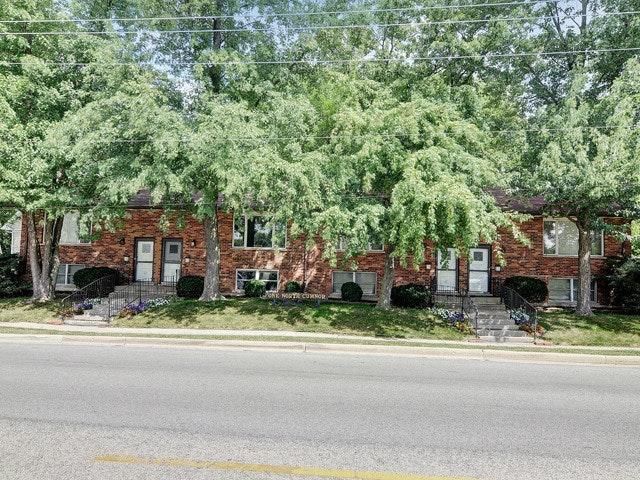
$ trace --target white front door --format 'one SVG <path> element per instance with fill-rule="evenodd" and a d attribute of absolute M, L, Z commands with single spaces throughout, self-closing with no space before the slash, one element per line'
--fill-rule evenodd
<path fill-rule="evenodd" d="M 153 240 L 136 240 L 136 254 L 135 277 L 135 281 L 151 281 L 153 277 L 154 242 Z"/>
<path fill-rule="evenodd" d="M 469 262 L 469 293 L 489 293 L 490 247 L 479 247 L 470 249 Z"/>
<path fill-rule="evenodd" d="M 174 283 L 179 279 L 181 271 L 182 253 L 182 240 L 164 240 L 163 257 L 163 274 L 162 283 Z"/>
<path fill-rule="evenodd" d="M 454 248 L 447 249 L 447 254 L 443 255 L 441 251 L 438 251 L 437 256 L 437 274 L 436 278 L 437 284 L 437 289 L 440 291 L 457 291 L 457 255 Z"/>

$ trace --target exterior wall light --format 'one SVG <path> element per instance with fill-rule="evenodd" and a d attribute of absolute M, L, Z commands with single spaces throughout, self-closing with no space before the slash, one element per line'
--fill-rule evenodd
<path fill-rule="evenodd" d="M 129 258 L 128 256 L 124 256 L 124 262 L 127 263 L 129 262 Z"/>

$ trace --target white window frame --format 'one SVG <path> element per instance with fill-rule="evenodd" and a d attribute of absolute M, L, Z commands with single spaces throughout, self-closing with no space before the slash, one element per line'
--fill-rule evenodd
<path fill-rule="evenodd" d="M 563 300 L 553 299 L 549 298 L 549 302 L 569 302 L 573 303 L 577 302 L 577 293 L 574 296 L 574 292 L 577 292 L 577 287 L 576 284 L 579 284 L 579 278 L 571 277 L 553 277 L 548 280 L 556 279 L 557 280 L 570 280 L 570 300 Z M 598 283 L 596 279 L 592 279 L 593 287 L 593 300 L 589 299 L 593 303 L 597 303 L 598 297 Z M 549 296 L 551 293 L 549 290 Z"/>
<path fill-rule="evenodd" d="M 9 222 L 1 227 L 0 229 L 9 233 L 10 237 L 10 241 L 9 254 L 19 254 L 21 249 L 22 233 L 22 215 L 18 212 L 14 218 Z"/>
<path fill-rule="evenodd" d="M 337 243 L 336 247 L 336 251 L 338 252 L 342 252 L 346 251 L 347 247 L 347 241 L 346 237 L 340 237 Z M 381 253 L 385 252 L 385 244 L 383 243 L 381 244 L 383 248 L 379 249 L 373 249 L 371 246 L 371 242 L 367 242 L 367 248 L 366 252 L 377 253 Z"/>
<path fill-rule="evenodd" d="M 285 250 L 288 246 L 288 238 L 286 226 L 284 228 L 284 246 L 282 247 L 275 245 L 275 233 L 276 229 L 274 224 L 272 227 L 272 247 L 255 247 L 247 246 L 247 240 L 248 222 L 249 218 L 246 214 L 244 217 L 244 223 L 243 246 L 235 246 L 235 232 L 236 220 L 237 218 L 235 214 L 233 217 L 232 232 L 232 236 L 231 240 L 232 248 L 238 249 L 261 250 Z M 256 215 L 251 218 L 264 218 L 259 215 Z"/>
<path fill-rule="evenodd" d="M 60 242 L 59 245 L 64 246 L 89 246 L 93 243 L 90 239 L 88 242 L 83 242 L 81 238 L 79 237 L 77 242 Z M 64 225 L 65 219 L 71 212 L 65 214 L 63 218 L 63 227 L 64 229 Z M 89 236 L 91 236 L 92 232 L 92 224 L 90 224 L 89 229 Z M 44 231 L 43 229 L 42 236 L 42 242 L 44 243 L 45 239 L 44 236 Z M 46 221 L 46 213 L 45 215 L 45 223 Z"/>
<path fill-rule="evenodd" d="M 65 283 L 58 283 L 56 275 L 56 286 L 74 286 L 73 280 L 73 276 L 69 277 L 69 267 L 78 266 L 82 268 L 86 267 L 82 264 L 65 263 L 59 265 L 58 275 L 60 275 L 60 271 L 64 266 Z"/>
<path fill-rule="evenodd" d="M 260 280 L 259 275 L 260 272 L 267 272 L 276 273 L 277 278 L 276 279 L 276 290 L 266 290 L 269 291 L 278 291 L 280 287 L 280 279 L 279 270 L 273 269 L 266 269 L 244 268 L 239 268 L 235 270 L 235 291 L 240 292 L 244 292 L 244 289 L 240 289 L 238 286 L 238 272 L 254 272 L 254 280 Z"/>
<path fill-rule="evenodd" d="M 555 242 L 555 253 L 546 253 L 545 250 L 544 240 L 545 238 L 545 224 L 548 222 L 565 222 L 570 223 L 575 225 L 570 219 L 561 217 L 550 217 L 546 218 L 543 218 L 542 227 L 542 247 L 544 256 L 553 257 L 564 257 L 577 258 L 579 253 L 573 254 L 559 254 L 558 252 L 559 244 L 557 238 L 557 229 L 553 228 L 556 233 Z M 604 257 L 604 231 L 600 230 L 600 254 L 591 254 L 591 257 Z"/>
<path fill-rule="evenodd" d="M 334 285 L 335 285 L 334 276 L 336 273 L 341 274 L 351 274 L 352 278 L 351 282 L 357 283 L 356 280 L 356 274 L 373 274 L 375 278 L 373 285 L 373 293 L 364 293 L 365 296 L 373 296 L 377 295 L 377 273 L 372 271 L 358 271 L 360 270 L 352 271 L 344 271 L 336 270 L 332 271 L 332 275 L 331 280 L 332 278 L 331 290 L 332 294 L 340 294 L 340 292 L 335 292 Z"/>

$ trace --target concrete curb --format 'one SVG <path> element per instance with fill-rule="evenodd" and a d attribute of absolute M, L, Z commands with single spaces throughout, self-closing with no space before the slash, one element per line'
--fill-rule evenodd
<path fill-rule="evenodd" d="M 481 348 L 471 349 L 439 347 L 435 348 L 406 346 L 368 345 L 271 341 L 225 340 L 135 337 L 11 334 L 0 335 L 0 343 L 25 343 L 69 345 L 94 345 L 128 347 L 201 348 L 253 351 L 269 351 L 307 353 L 325 353 L 359 355 L 386 355 L 402 357 L 439 358 L 450 358 L 498 362 L 510 362 L 544 364 L 561 364 L 621 366 L 640 367 L 640 356 L 582 354 L 578 353 L 528 352 L 488 349 Z"/>

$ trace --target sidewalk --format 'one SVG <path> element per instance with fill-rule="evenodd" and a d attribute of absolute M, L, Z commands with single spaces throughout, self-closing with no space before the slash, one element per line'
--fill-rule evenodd
<path fill-rule="evenodd" d="M 0 342 L 32 342 L 52 344 L 89 344 L 93 345 L 201 348 L 211 348 L 285 351 L 303 353 L 325 353 L 408 356 L 415 357 L 460 358 L 473 360 L 536 363 L 555 363 L 585 365 L 620 365 L 640 367 L 640 348 L 614 347 L 601 347 L 501 344 L 479 342 L 474 340 L 462 341 L 382 338 L 347 335 L 282 331 L 143 328 L 97 327 L 16 322 L 12 323 L 0 323 L 4 330 L 16 330 L 16 334 L 10 333 L 0 334 Z"/>

